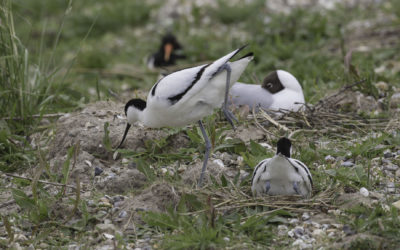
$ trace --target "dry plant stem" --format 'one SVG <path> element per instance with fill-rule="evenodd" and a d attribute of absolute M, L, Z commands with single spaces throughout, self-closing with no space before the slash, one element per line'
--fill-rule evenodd
<path fill-rule="evenodd" d="M 280 129 L 284 130 L 286 132 L 290 132 L 290 128 L 289 130 L 286 126 L 282 125 L 271 117 L 271 116 L 267 114 L 264 110 L 260 109 L 260 112 L 263 117 L 274 125 Z"/>
<path fill-rule="evenodd" d="M 16 121 L 34 118 L 55 118 L 60 117 L 66 114 L 67 113 L 56 113 L 52 114 L 46 114 L 40 115 L 42 114 L 36 114 L 29 116 L 25 117 L 27 118 L 21 117 L 5 117 L 1 119 L 10 120 L 16 120 Z"/>
<path fill-rule="evenodd" d="M 66 187 L 74 189 L 74 190 L 77 189 L 75 186 L 64 184 L 51 182 L 40 180 L 37 181 L 37 182 L 50 185 L 57 186 Z M 25 177 L 12 174 L 8 173 L 1 172 L 1 174 L 3 174 L 10 177 L 23 179 L 31 181 L 35 181 L 31 178 Z"/>

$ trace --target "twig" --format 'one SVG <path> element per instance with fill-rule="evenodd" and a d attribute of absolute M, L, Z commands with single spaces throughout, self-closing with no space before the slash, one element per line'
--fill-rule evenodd
<path fill-rule="evenodd" d="M 280 129 L 285 130 L 283 131 L 288 132 L 291 130 L 286 127 L 287 126 L 282 125 L 275 120 L 263 110 L 261 108 L 260 110 L 261 114 L 269 121 L 274 125 Z"/>
<path fill-rule="evenodd" d="M 51 182 L 40 180 L 37 181 L 44 184 L 46 184 L 55 186 L 70 187 L 68 188 L 76 189 L 76 187 L 71 185 L 58 183 Z M 0 171 L 0 173 L 10 177 L 23 179 L 31 181 L 33 181 L 33 179 L 32 178 L 20 176 L 8 173 L 3 173 L 5 172 Z"/>
<path fill-rule="evenodd" d="M 26 119 L 35 118 L 50 118 L 59 117 L 64 115 L 67 113 L 55 113 L 53 114 L 42 114 L 44 115 L 39 114 L 29 115 L 25 118 L 26 117 L 5 117 L 1 119 L 10 120 L 15 120 L 17 121 Z"/>

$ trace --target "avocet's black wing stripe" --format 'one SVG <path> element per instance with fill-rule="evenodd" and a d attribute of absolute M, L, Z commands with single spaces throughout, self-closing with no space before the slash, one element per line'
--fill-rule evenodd
<path fill-rule="evenodd" d="M 263 164 L 264 163 L 270 159 L 271 158 L 266 158 L 268 159 L 265 159 L 258 163 L 255 168 L 252 176 L 251 184 L 253 185 L 254 178 L 258 170 L 258 168 L 262 166 Z M 265 169 L 264 170 L 265 172 Z"/>
<path fill-rule="evenodd" d="M 159 79 L 153 87 L 151 91 L 152 96 L 156 95 L 155 94 L 155 91 L 159 82 L 164 78 L 160 78 L 162 79 Z"/>
<path fill-rule="evenodd" d="M 311 174 L 306 166 L 301 161 L 294 159 L 294 161 L 300 165 L 305 171 L 307 174 L 309 180 L 311 184 L 311 186 L 313 186 L 313 182 L 312 179 Z"/>
<path fill-rule="evenodd" d="M 196 83 L 200 80 L 205 70 L 210 64 L 206 64 L 208 65 L 203 66 L 196 75 L 196 76 L 188 87 L 182 92 L 178 94 L 168 98 L 171 102 L 172 106 L 173 105 L 179 101 Z"/>

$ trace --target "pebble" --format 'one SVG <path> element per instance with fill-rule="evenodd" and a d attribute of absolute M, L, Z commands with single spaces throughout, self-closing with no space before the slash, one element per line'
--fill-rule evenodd
<path fill-rule="evenodd" d="M 229 237 L 225 237 L 222 239 L 226 242 L 229 242 L 230 240 L 230 238 Z"/>
<path fill-rule="evenodd" d="M 304 221 L 306 221 L 310 219 L 310 215 L 306 212 L 304 214 L 303 212 L 302 219 Z"/>
<path fill-rule="evenodd" d="M 220 168 L 224 168 L 225 167 L 223 161 L 220 159 L 216 159 L 212 161 L 214 162 L 212 163 L 214 163 L 220 167 Z"/>
<path fill-rule="evenodd" d="M 292 243 L 292 246 L 297 246 L 301 249 L 312 248 L 312 244 L 309 244 L 305 243 L 302 239 L 298 239 Z"/>
<path fill-rule="evenodd" d="M 101 233 L 114 233 L 115 231 L 115 226 L 112 224 L 97 224 L 96 226 L 96 230 L 100 232 Z"/>
<path fill-rule="evenodd" d="M 298 219 L 294 218 L 289 220 L 289 224 L 296 224 L 300 221 Z"/>
<path fill-rule="evenodd" d="M 95 167 L 94 171 L 94 175 L 97 176 L 101 175 L 104 171 L 104 170 L 99 167 Z"/>
<path fill-rule="evenodd" d="M 315 229 L 312 233 L 313 236 L 322 236 L 326 233 L 321 229 Z"/>
<path fill-rule="evenodd" d="M 279 225 L 278 228 L 278 235 L 282 236 L 285 235 L 288 230 L 288 227 L 285 225 Z"/>
<path fill-rule="evenodd" d="M 336 160 L 333 156 L 329 155 L 328 154 L 325 158 L 325 162 L 326 161 L 330 163 L 334 163 Z"/>
<path fill-rule="evenodd" d="M 395 174 L 396 177 L 400 177 L 400 169 L 398 169 Z"/>
<path fill-rule="evenodd" d="M 391 204 L 398 209 L 400 209 L 400 200 L 397 201 L 393 203 Z"/>
<path fill-rule="evenodd" d="M 364 187 L 360 188 L 360 191 L 359 191 L 362 196 L 367 197 L 369 196 L 369 192 L 368 189 L 367 189 Z"/>
<path fill-rule="evenodd" d="M 298 226 L 292 231 L 294 232 L 294 236 L 297 238 L 299 238 L 304 235 L 304 228 L 300 226 Z"/>
<path fill-rule="evenodd" d="M 355 165 L 354 163 L 349 161 L 344 161 L 346 162 L 342 162 L 341 165 L 343 167 L 351 167 Z"/>
<path fill-rule="evenodd" d="M 356 233 L 353 229 L 352 230 L 350 226 L 346 224 L 347 225 L 344 225 L 342 229 L 343 231 L 346 235 L 347 236 L 354 235 Z"/>
<path fill-rule="evenodd" d="M 386 170 L 391 171 L 395 171 L 399 169 L 400 168 L 396 165 L 391 163 L 387 165 L 384 165 L 383 169 L 384 168 Z"/>
<path fill-rule="evenodd" d="M 387 182 L 386 188 L 386 192 L 393 193 L 395 193 L 396 189 L 395 191 L 395 184 L 393 182 L 389 182 L 388 184 Z"/>
<path fill-rule="evenodd" d="M 245 159 L 241 156 L 238 156 L 237 159 L 237 163 L 239 166 L 243 166 L 244 160 Z"/>
<path fill-rule="evenodd" d="M 177 171 L 179 172 L 177 173 L 182 173 L 187 170 L 187 166 L 185 165 L 180 165 Z"/>
<path fill-rule="evenodd" d="M 395 156 L 395 154 L 394 154 L 389 150 L 385 150 L 383 154 L 384 154 L 384 158 L 391 158 Z"/>
<path fill-rule="evenodd" d="M 128 216 L 128 213 L 124 210 L 123 210 L 119 213 L 118 217 L 120 218 L 124 218 Z"/>

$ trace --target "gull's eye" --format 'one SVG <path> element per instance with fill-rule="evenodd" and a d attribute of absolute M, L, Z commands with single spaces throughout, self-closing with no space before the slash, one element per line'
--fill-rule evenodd
<path fill-rule="evenodd" d="M 267 83 L 266 85 L 268 89 L 271 89 L 273 86 L 273 84 L 271 83 Z"/>

